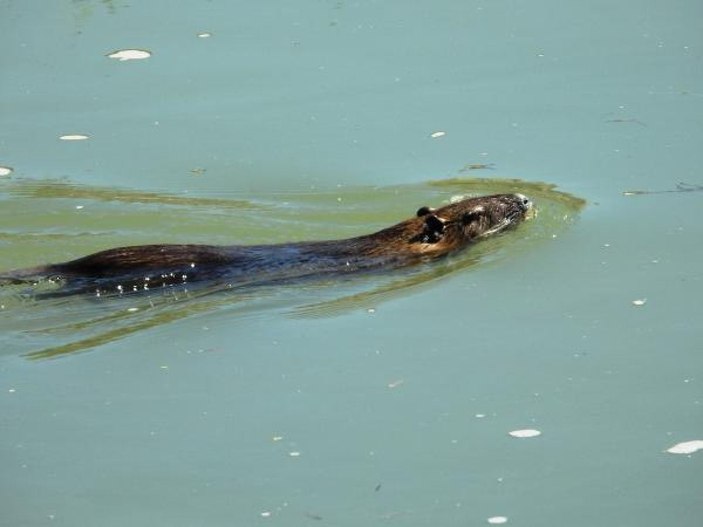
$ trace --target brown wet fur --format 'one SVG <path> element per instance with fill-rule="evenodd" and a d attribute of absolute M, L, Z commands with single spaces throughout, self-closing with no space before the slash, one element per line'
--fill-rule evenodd
<path fill-rule="evenodd" d="M 268 245 L 230 246 L 198 245 L 146 245 L 109 249 L 67 262 L 11 272 L 0 277 L 0 282 L 20 283 L 44 280 L 61 281 L 62 287 L 53 294 L 69 294 L 81 292 L 114 293 L 148 290 L 171 285 L 206 281 L 225 282 L 234 286 L 354 272 L 397 268 L 435 259 L 462 249 L 486 236 L 498 233 L 521 222 L 531 207 L 530 201 L 521 194 L 501 194 L 465 199 L 437 209 L 422 206 L 414 217 L 371 234 L 340 240 L 297 242 Z"/>

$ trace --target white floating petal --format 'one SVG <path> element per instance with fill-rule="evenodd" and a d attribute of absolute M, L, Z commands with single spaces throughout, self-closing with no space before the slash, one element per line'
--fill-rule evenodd
<path fill-rule="evenodd" d="M 138 49 L 125 49 L 123 50 L 118 50 L 107 55 L 107 57 L 121 61 L 134 60 L 140 60 L 149 58 L 152 54 L 150 51 Z"/>
<path fill-rule="evenodd" d="M 530 438 L 539 436 L 542 433 L 538 430 L 532 429 L 525 429 L 521 430 L 516 430 L 509 432 L 510 436 L 518 438 Z"/>
<path fill-rule="evenodd" d="M 699 450 L 703 450 L 703 440 L 694 440 L 690 441 L 679 443 L 667 449 L 667 453 L 678 454 L 690 454 L 694 453 Z"/>

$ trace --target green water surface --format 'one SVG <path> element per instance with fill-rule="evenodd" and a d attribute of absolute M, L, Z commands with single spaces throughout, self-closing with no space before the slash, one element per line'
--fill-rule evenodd
<path fill-rule="evenodd" d="M 137 296 L 102 302 L 89 297 L 36 301 L 13 286 L 0 291 L 0 526 L 438 525 L 615 526 L 698 526 L 703 516 L 703 452 L 669 453 L 674 444 L 703 440 L 703 388 L 701 173 L 703 128 L 702 7 L 698 1 L 591 2 L 450 0 L 434 2 L 304 0 L 299 2 L 0 0 L 0 271 L 66 260 L 112 246 L 146 243 L 260 243 L 345 237 L 374 231 L 459 196 L 519 190 L 534 199 L 538 214 L 517 229 L 437 265 L 351 281 L 268 288 L 244 294 Z M 109 55 L 133 48 L 147 58 L 121 61 Z M 540 432 L 534 437 L 514 437 L 526 429 Z"/>

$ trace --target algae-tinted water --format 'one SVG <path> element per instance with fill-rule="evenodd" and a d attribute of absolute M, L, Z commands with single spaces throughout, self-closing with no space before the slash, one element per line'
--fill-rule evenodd
<path fill-rule="evenodd" d="M 339 189 L 335 193 L 312 192 L 262 198 L 234 199 L 174 196 L 84 187 L 58 182 L 19 181 L 5 187 L 16 210 L 35 208 L 35 201 L 40 201 L 42 213 L 34 216 L 35 222 L 30 229 L 20 220 L 8 224 L 5 239 L 15 247 L 14 256 L 23 259 L 22 243 L 28 255 L 37 256 L 36 246 L 45 248 L 41 258 L 57 260 L 48 249 L 79 255 L 116 245 L 134 244 L 143 225 L 153 225 L 150 216 L 167 225 L 185 225 L 200 240 L 207 229 L 210 244 L 214 238 L 222 243 L 258 243 L 286 239 L 327 239 L 361 234 L 384 226 L 383 221 L 407 202 L 406 217 L 412 209 L 411 201 L 441 205 L 467 196 L 511 192 L 525 192 L 535 203 L 535 211 L 518 231 L 486 241 L 443 262 L 356 279 L 326 278 L 306 283 L 278 284 L 253 289 L 239 284 L 234 288 L 228 282 L 210 285 L 186 284 L 116 298 L 112 295 L 78 294 L 72 298 L 51 299 L 52 293 L 61 293 L 61 285 L 52 283 L 6 285 L 0 292 L 0 302 L 6 315 L 0 326 L 5 350 L 35 358 L 46 358 L 90 349 L 136 332 L 217 308 L 232 309 L 232 316 L 267 314 L 271 296 L 298 315 L 330 316 L 354 308 L 372 309 L 384 299 L 470 266 L 532 247 L 564 230 L 575 218 L 584 201 L 545 185 L 511 180 L 464 178 L 385 188 Z M 184 242 L 188 234 L 178 230 L 171 234 L 174 242 Z M 62 232 L 41 232 L 58 219 Z M 111 216 L 109 204 L 120 203 L 119 215 Z M 224 218 L 218 222 L 210 219 L 217 214 Z M 59 235 L 64 237 L 64 244 L 56 243 Z M 61 219 L 66 210 L 70 218 Z M 76 216 L 74 210 L 86 211 Z"/>
<path fill-rule="evenodd" d="M 68 259 L 107 247 L 135 243 L 248 243 L 349 236 L 382 227 L 456 195 L 518 187 L 536 201 L 541 214 L 520 228 L 442 265 L 403 274 L 307 288 L 274 288 L 242 298 L 217 294 L 158 303 L 99 303 L 87 298 L 45 304 L 4 296 L 0 320 L 0 461 L 0 525 L 404 525 L 485 525 L 505 516 L 509 525 L 697 526 L 703 513 L 703 452 L 668 453 L 673 445 L 703 439 L 701 331 L 701 136 L 703 80 L 700 3 L 460 1 L 145 2 L 0 0 L 0 115 L 0 270 Z M 536 429 L 541 435 L 521 439 L 509 433 Z"/>

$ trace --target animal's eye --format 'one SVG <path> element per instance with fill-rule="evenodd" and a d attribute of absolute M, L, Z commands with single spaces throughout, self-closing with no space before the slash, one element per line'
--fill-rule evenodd
<path fill-rule="evenodd" d="M 484 211 L 484 207 L 479 206 L 468 212 L 463 214 L 461 220 L 464 225 L 466 225 L 474 221 L 481 216 Z"/>
<path fill-rule="evenodd" d="M 467 212 L 469 213 L 464 213 L 461 219 L 462 223 L 462 224 L 467 225 L 471 223 L 476 217 L 476 214 L 473 212 Z"/>

